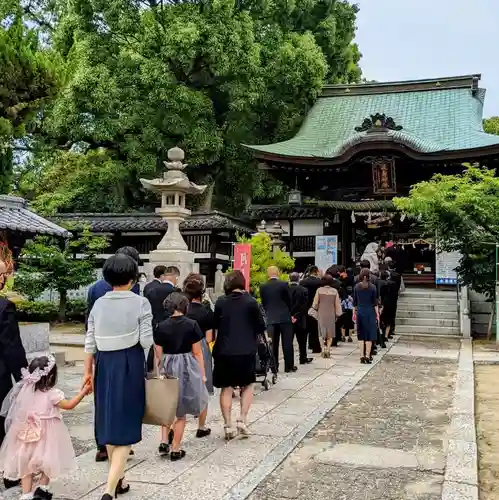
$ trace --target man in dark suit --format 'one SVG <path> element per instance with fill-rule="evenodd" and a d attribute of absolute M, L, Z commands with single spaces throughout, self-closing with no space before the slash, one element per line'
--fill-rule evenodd
<path fill-rule="evenodd" d="M 12 302 L 4 298 L 0 298 L 0 407 L 8 393 L 12 388 L 12 377 L 16 381 L 21 380 L 21 369 L 27 366 L 26 354 L 23 346 L 21 340 L 19 328 L 15 315 L 16 311 L 15 306 Z M 4 288 L 8 274 L 6 264 L 0 260 L 0 291 Z M 5 419 L 0 416 L 0 446 L 5 436 Z M 16 486 L 20 482 L 4 479 L 4 484 L 7 489 Z"/>
<path fill-rule="evenodd" d="M 165 278 L 166 266 L 162 265 L 154 266 L 153 273 L 154 279 L 150 282 L 145 285 L 143 292 L 143 296 L 149 299 L 149 295 L 151 294 L 154 289 L 161 287 Z"/>
<path fill-rule="evenodd" d="M 180 274 L 180 272 L 178 268 L 174 266 L 167 266 L 164 271 L 162 281 L 150 289 L 147 296 L 144 294 L 151 304 L 153 319 L 153 331 L 157 326 L 158 324 L 166 318 L 166 312 L 164 308 L 164 302 L 171 293 L 181 291 L 177 286 Z M 154 371 L 154 344 L 150 350 L 147 357 L 147 368 L 149 372 Z M 156 268 L 161 266 L 156 266 Z"/>
<path fill-rule="evenodd" d="M 319 270 L 317 266 L 311 266 L 307 275 L 301 282 L 300 284 L 307 289 L 308 295 L 307 311 L 311 307 L 317 291 L 323 284 L 322 280 L 319 276 Z M 311 349 L 313 353 L 322 353 L 321 343 L 319 339 L 318 324 L 317 320 L 307 314 L 307 319 L 306 317 L 307 325 L 309 349 Z"/>
<path fill-rule="evenodd" d="M 172 292 L 181 291 L 178 287 L 178 283 L 180 272 L 178 268 L 174 266 L 169 266 L 165 268 L 163 280 L 150 291 L 147 297 L 151 305 L 153 317 L 153 328 L 160 322 L 165 319 L 164 301 Z"/>
<path fill-rule="evenodd" d="M 294 335 L 296 336 L 299 347 L 299 356 L 300 364 L 307 364 L 313 361 L 313 358 L 307 356 L 307 326 L 308 304 L 308 293 L 306 288 L 299 284 L 300 276 L 297 272 L 290 274 L 290 287 L 292 306 L 292 318 Z"/>
<path fill-rule="evenodd" d="M 293 372 L 298 369 L 294 364 L 293 331 L 291 312 L 292 305 L 289 284 L 279 279 L 279 271 L 277 267 L 271 265 L 268 269 L 269 281 L 260 287 L 260 294 L 262 301 L 262 305 L 266 313 L 267 321 L 267 329 L 272 341 L 273 352 L 277 367 L 279 360 L 279 344 L 281 336 L 284 358 L 285 372 Z"/>

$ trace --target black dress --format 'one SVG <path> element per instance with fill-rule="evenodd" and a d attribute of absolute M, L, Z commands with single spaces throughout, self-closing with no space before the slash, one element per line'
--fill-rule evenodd
<path fill-rule="evenodd" d="M 377 325 L 375 308 L 377 305 L 377 291 L 375 286 L 371 283 L 369 283 L 366 289 L 359 282 L 354 289 L 354 305 L 357 309 L 357 336 L 359 341 L 376 341 L 377 337 Z"/>
<path fill-rule="evenodd" d="M 265 332 L 265 324 L 257 301 L 247 293 L 233 292 L 231 294 L 221 297 L 216 302 L 214 314 L 214 325 L 217 332 L 217 337 L 213 351 L 214 366 L 213 377 L 214 386 L 219 388 L 234 387 L 245 387 L 255 382 L 257 343 L 257 336 Z"/>
<path fill-rule="evenodd" d="M 191 319 L 195 320 L 198 324 L 204 336 L 201 342 L 205 368 L 206 382 L 205 384 L 207 389 L 210 394 L 214 394 L 213 385 L 213 370 L 212 357 L 210 349 L 206 339 L 206 333 L 211 330 L 213 330 L 214 316 L 210 308 L 198 302 L 191 302 L 188 309 L 186 316 Z"/>
<path fill-rule="evenodd" d="M 383 308 L 381 314 L 380 320 L 383 327 L 394 326 L 396 313 L 398 296 L 398 290 L 397 283 L 390 279 L 383 283 L 380 292 L 381 304 Z"/>

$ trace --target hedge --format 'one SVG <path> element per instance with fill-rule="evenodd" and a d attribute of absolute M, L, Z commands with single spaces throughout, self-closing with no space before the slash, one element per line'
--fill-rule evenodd
<path fill-rule="evenodd" d="M 37 301 L 21 300 L 15 302 L 18 320 L 22 322 L 54 322 L 58 320 L 58 304 L 48 301 Z M 86 310 L 86 301 L 81 299 L 77 300 L 68 301 L 66 308 L 66 320 L 84 322 Z"/>

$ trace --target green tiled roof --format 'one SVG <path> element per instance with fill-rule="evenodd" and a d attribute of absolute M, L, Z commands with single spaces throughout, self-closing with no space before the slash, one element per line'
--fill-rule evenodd
<path fill-rule="evenodd" d="M 279 156 L 310 158 L 334 158 L 342 155 L 355 145 L 363 142 L 384 140 L 402 144 L 419 153 L 427 154 L 451 151 L 460 151 L 499 145 L 499 136 L 484 133 L 482 126 L 482 118 L 485 90 L 477 87 L 479 75 L 446 79 L 378 84 L 327 86 L 309 113 L 300 131 L 292 139 L 274 144 L 258 146 L 246 146 L 258 152 Z M 378 113 L 393 119 L 397 127 L 379 130 L 356 131 L 366 119 Z"/>

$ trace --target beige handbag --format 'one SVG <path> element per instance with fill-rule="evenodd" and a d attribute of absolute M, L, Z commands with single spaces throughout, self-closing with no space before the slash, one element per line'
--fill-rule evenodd
<path fill-rule="evenodd" d="M 308 311 L 308 315 L 316 320 L 318 320 L 318 312 L 315 308 L 311 307 L 310 307 Z"/>
<path fill-rule="evenodd" d="M 179 382 L 178 378 L 170 377 L 163 377 L 156 373 L 152 373 L 147 376 L 145 384 L 146 392 L 146 398 L 145 413 L 143 419 L 143 424 L 156 425 L 170 425 L 175 421 L 179 395 Z"/>

